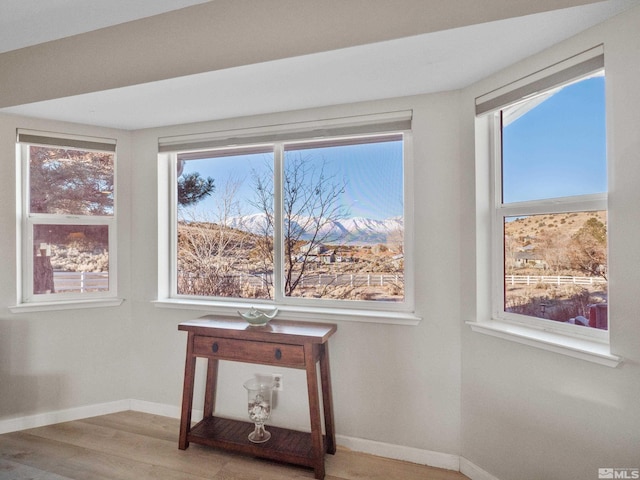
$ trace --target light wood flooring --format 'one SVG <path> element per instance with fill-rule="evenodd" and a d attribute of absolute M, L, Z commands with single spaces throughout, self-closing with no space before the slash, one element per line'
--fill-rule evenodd
<path fill-rule="evenodd" d="M 177 449 L 179 420 L 136 412 L 130 411 L 0 435 L 0 480 L 204 480 L 253 480 L 314 479 L 313 470 L 228 453 L 193 444 L 185 451 Z M 434 468 L 357 453 L 339 448 L 335 456 L 326 455 L 326 480 L 462 480 L 468 478 L 457 472 Z"/>

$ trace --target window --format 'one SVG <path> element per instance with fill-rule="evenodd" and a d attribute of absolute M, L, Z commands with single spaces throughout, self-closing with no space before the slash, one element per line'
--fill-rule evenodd
<path fill-rule="evenodd" d="M 573 59 L 570 65 L 554 66 L 555 72 L 543 72 L 523 87 L 512 86 L 511 91 L 489 101 L 500 105 L 491 112 L 494 166 L 493 185 L 493 318 L 563 334 L 605 339 L 608 326 L 607 209 L 607 172 L 605 114 L 605 82 L 603 55 L 590 52 L 583 58 Z"/>
<path fill-rule="evenodd" d="M 222 139 L 205 141 L 212 148 L 202 148 L 200 141 L 161 144 L 160 149 L 173 151 L 167 156 L 170 173 L 168 180 L 172 190 L 170 235 L 169 298 L 187 301 L 254 305 L 265 304 L 281 307 L 308 307 L 410 312 L 412 307 L 411 269 L 406 267 L 405 256 L 410 255 L 410 242 L 406 241 L 405 160 L 409 121 L 399 123 L 367 125 L 361 134 L 362 127 L 324 131 L 321 137 L 297 130 L 273 135 L 273 141 L 266 135 L 253 135 L 243 141 Z"/>
<path fill-rule="evenodd" d="M 21 238 L 20 245 L 22 262 L 20 304 L 83 301 L 115 296 L 115 153 L 115 141 L 73 137 L 56 137 L 38 132 L 18 131 L 18 142 L 21 165 Z"/>

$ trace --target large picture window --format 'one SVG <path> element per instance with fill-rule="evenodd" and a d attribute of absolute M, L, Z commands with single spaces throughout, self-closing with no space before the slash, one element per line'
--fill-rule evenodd
<path fill-rule="evenodd" d="M 578 65 L 581 74 L 576 77 L 569 68 L 558 76 L 572 77 L 506 103 L 493 113 L 494 191 L 495 203 L 493 225 L 494 253 L 494 318 L 527 323 L 542 328 L 577 334 L 608 330 L 607 203 L 607 169 L 605 115 L 605 78 L 602 60 L 600 56 Z"/>
<path fill-rule="evenodd" d="M 66 301 L 115 296 L 114 262 L 115 228 L 115 141 L 72 137 L 60 138 L 32 132 L 18 131 L 18 140 L 20 151 L 22 179 L 21 212 L 22 221 L 21 238 L 22 264 L 21 303 Z"/>
<path fill-rule="evenodd" d="M 171 296 L 184 299 L 259 303 L 410 311 L 411 289 L 407 287 L 405 228 L 405 179 L 406 131 L 387 131 L 369 134 L 326 136 L 320 139 L 306 139 L 299 135 L 290 140 L 201 149 L 183 149 L 171 154 L 173 233 Z"/>

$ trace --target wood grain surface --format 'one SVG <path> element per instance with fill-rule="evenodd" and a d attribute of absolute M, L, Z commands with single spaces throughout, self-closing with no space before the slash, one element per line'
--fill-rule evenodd
<path fill-rule="evenodd" d="M 209 447 L 195 444 L 185 451 L 177 449 L 180 420 L 130 411 L 0 435 L 0 480 L 42 479 L 63 480 L 263 480 L 313 479 L 315 474 L 312 469 L 232 454 Z M 463 480 L 468 478 L 460 473 L 357 453 L 339 447 L 336 456 L 326 456 L 326 480 Z"/>

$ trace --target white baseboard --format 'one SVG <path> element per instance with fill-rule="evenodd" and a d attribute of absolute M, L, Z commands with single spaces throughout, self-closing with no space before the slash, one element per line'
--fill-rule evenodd
<path fill-rule="evenodd" d="M 404 446 L 351 437 L 340 435 L 336 435 L 336 443 L 349 449 L 355 451 L 393 459 L 406 461 L 423 465 L 452 470 L 459 471 L 459 456 Z"/>
<path fill-rule="evenodd" d="M 0 434 L 23 430 L 70 421 L 76 420 L 128 410 L 130 409 L 130 400 L 121 400 L 112 402 L 91 405 L 27 416 L 4 420 L 0 420 Z"/>
<path fill-rule="evenodd" d="M 383 457 L 446 469 L 459 471 L 473 480 L 499 480 L 463 457 L 453 454 L 449 454 L 351 437 L 340 435 L 336 435 L 337 444 L 351 450 Z M 132 399 L 117 401 L 92 405 L 5 420 L 0 420 L 0 434 L 23 430 L 96 416 L 131 410 L 173 418 L 180 418 L 181 408 L 176 406 Z M 194 410 L 191 415 L 194 421 L 201 419 L 203 414 L 202 410 Z"/>
<path fill-rule="evenodd" d="M 181 416 L 181 407 L 170 405 L 138 400 L 132 399 L 130 405 L 130 409 L 139 412 L 179 419 Z M 198 421 L 202 419 L 203 415 L 203 410 L 193 409 L 192 412 L 192 421 Z"/>
<path fill-rule="evenodd" d="M 473 480 L 499 480 L 498 478 L 490 474 L 468 460 L 463 457 L 460 457 L 460 472 L 467 476 Z"/>

